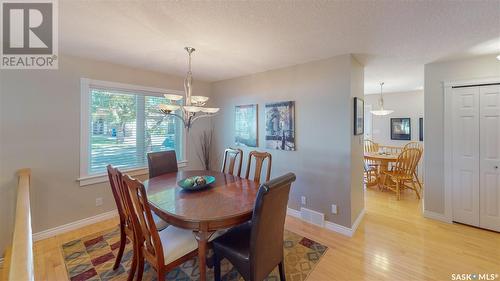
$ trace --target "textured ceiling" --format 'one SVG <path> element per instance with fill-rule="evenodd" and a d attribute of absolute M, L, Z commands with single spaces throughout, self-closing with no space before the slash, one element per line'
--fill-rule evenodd
<path fill-rule="evenodd" d="M 459 56 L 500 52 L 500 1 L 262 1 L 256 2 L 226 1 L 81 1 L 69 0 L 60 2 L 59 24 L 61 53 L 97 59 L 184 76 L 186 69 L 186 54 L 182 47 L 191 46 L 197 48 L 193 61 L 193 74 L 196 79 L 216 81 L 353 52 L 359 61 L 365 65 L 365 93 L 379 92 L 379 81 L 383 80 L 387 83 L 384 88 L 386 92 L 415 90 L 423 86 L 423 65 L 429 62 Z"/>

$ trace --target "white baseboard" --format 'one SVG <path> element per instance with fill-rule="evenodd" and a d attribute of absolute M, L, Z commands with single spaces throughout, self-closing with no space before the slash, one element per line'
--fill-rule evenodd
<path fill-rule="evenodd" d="M 49 238 L 70 231 L 80 228 L 102 221 L 113 218 L 118 215 L 117 210 L 107 212 L 91 217 L 83 219 L 63 225 L 53 228 L 49 229 L 39 232 L 33 234 L 33 241 L 37 241 Z"/>
<path fill-rule="evenodd" d="M 328 221 L 324 221 L 324 228 L 338 233 L 346 236 L 351 237 L 353 236 L 364 216 L 365 212 L 365 209 L 363 209 L 358 216 L 354 223 L 352 227 L 350 228 L 337 224 Z M 301 219 L 301 212 L 297 210 L 291 208 L 287 208 L 287 214 L 291 216 L 296 218 Z"/>
<path fill-rule="evenodd" d="M 452 223 L 452 218 L 448 217 L 447 216 L 443 214 L 430 211 L 424 209 L 423 214 L 424 217 L 440 221 L 447 223 Z"/>

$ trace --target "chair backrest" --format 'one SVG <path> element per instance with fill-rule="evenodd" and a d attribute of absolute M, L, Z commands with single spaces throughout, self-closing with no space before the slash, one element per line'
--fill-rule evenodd
<path fill-rule="evenodd" d="M 364 152 L 378 152 L 379 148 L 379 145 L 371 140 L 364 140 Z"/>
<path fill-rule="evenodd" d="M 137 246 L 139 246 L 144 255 L 145 259 L 154 266 L 159 264 L 164 265 L 164 256 L 162 244 L 150 209 L 146 192 L 144 185 L 136 179 L 134 179 L 127 175 L 123 176 L 124 184 L 128 191 L 126 198 L 126 201 L 130 209 L 134 211 L 132 217 L 132 222 L 134 226 L 134 231 L 137 241 Z"/>
<path fill-rule="evenodd" d="M 225 150 L 224 154 L 223 165 L 221 171 L 223 173 L 225 173 L 227 166 L 228 170 L 227 173 L 234 175 L 234 171 L 236 160 L 239 157 L 238 171 L 236 175 L 239 177 L 241 176 L 243 152 L 242 150 L 238 148 L 234 149 L 233 148 L 229 148 Z M 227 163 L 229 160 L 229 164 Z"/>
<path fill-rule="evenodd" d="M 250 269 L 252 277 L 251 280 L 263 280 L 283 259 L 283 235 L 285 224 L 286 212 L 291 185 L 295 180 L 295 174 L 289 173 L 260 185 L 252 216 L 252 228 L 250 236 Z"/>
<path fill-rule="evenodd" d="M 421 150 L 414 148 L 410 148 L 402 151 L 399 155 L 395 164 L 394 165 L 394 170 L 401 174 L 405 175 L 409 177 L 413 177 L 413 175 L 420 159 L 421 155 Z"/>
<path fill-rule="evenodd" d="M 166 151 L 148 153 L 147 157 L 148 159 L 149 174 L 149 178 L 151 178 L 165 174 L 179 171 L 178 168 L 176 154 L 174 150 Z"/>
<path fill-rule="evenodd" d="M 403 148 L 403 150 L 411 148 L 415 148 L 420 150 L 423 151 L 423 147 L 420 142 L 410 142 L 406 144 Z"/>
<path fill-rule="evenodd" d="M 268 158 L 267 168 L 266 181 L 269 181 L 271 172 L 272 160 L 272 155 L 269 153 L 265 152 L 251 151 L 248 158 L 248 162 L 245 179 L 250 179 L 250 174 L 252 158 L 255 158 L 256 164 L 255 168 L 255 172 L 253 180 L 255 182 L 260 183 L 260 181 L 262 170 L 263 164 L 266 158 Z"/>
<path fill-rule="evenodd" d="M 257 195 L 252 218 L 252 227 L 250 241 L 250 252 L 251 276 L 250 280 L 264 280 L 267 275 L 283 260 L 283 248 L 284 226 L 286 216 L 287 206 L 291 184 L 295 181 L 296 177 L 294 173 L 288 173 L 261 185 Z"/>
<path fill-rule="evenodd" d="M 133 227 L 131 217 L 132 214 L 129 207 L 126 203 L 125 192 L 128 192 L 125 187 L 123 183 L 123 176 L 121 172 L 116 168 L 111 165 L 107 165 L 107 170 L 112 192 L 117 208 L 119 215 L 120 220 L 120 224 L 123 224 L 128 230 L 133 231 Z"/>

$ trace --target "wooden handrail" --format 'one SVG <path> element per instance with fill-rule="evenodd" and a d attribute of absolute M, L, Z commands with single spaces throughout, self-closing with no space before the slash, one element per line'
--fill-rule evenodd
<path fill-rule="evenodd" d="M 13 236 L 11 254 L 9 261 L 9 281 L 17 281 L 21 280 L 32 281 L 34 280 L 34 270 L 33 247 L 31 221 L 30 198 L 30 183 L 31 169 L 22 169 L 17 172 L 18 178 L 18 184 L 16 208 L 14 232 Z"/>

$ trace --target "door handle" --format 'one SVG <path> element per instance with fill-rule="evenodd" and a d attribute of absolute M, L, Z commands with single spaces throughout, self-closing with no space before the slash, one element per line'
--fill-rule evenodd
<path fill-rule="evenodd" d="M 500 168 L 498 166 L 494 166 L 495 170 L 496 169 Z"/>

